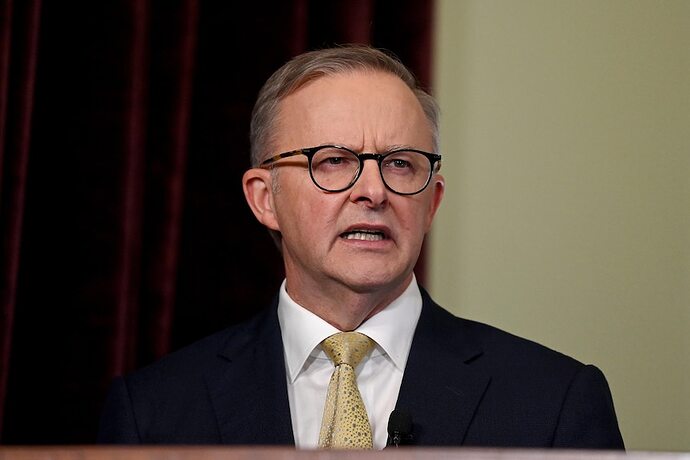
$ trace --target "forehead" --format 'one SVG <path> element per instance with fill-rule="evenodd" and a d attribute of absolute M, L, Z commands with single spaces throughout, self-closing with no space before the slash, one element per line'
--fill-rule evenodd
<path fill-rule="evenodd" d="M 278 108 L 275 137 L 278 149 L 288 150 L 330 143 L 342 144 L 353 148 L 383 150 L 396 146 L 409 146 L 427 150 L 432 149 L 432 130 L 419 102 L 410 88 L 398 76 L 378 71 L 354 71 L 346 73 L 322 77 L 308 83 L 282 100 Z"/>

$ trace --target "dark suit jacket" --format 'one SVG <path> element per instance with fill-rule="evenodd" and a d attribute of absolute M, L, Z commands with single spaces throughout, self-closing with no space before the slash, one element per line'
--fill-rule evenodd
<path fill-rule="evenodd" d="M 437 305 L 422 290 L 423 304 L 396 406 L 412 415 L 415 445 L 460 446 L 599 448 L 624 448 L 606 379 L 599 370 L 539 345 L 483 324 L 455 317 Z M 276 300 L 271 307 L 248 322 L 234 326 L 172 354 L 144 369 L 114 381 L 102 416 L 99 439 L 102 443 L 189 444 L 294 444 L 286 385 L 286 376 Z"/>

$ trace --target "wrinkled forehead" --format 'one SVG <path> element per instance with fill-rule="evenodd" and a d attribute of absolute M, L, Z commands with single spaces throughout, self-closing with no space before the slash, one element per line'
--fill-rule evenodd
<path fill-rule="evenodd" d="M 416 96 L 406 83 L 394 74 L 378 71 L 361 70 L 345 72 L 313 79 L 282 99 L 278 106 L 274 137 L 277 149 L 295 149 L 327 143 L 338 143 L 352 148 L 385 150 L 394 146 L 411 146 L 426 150 L 433 150 L 432 129 Z"/>

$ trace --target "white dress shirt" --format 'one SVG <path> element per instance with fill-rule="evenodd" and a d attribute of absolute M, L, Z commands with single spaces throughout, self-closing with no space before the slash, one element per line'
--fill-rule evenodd
<path fill-rule="evenodd" d="M 319 317 L 293 301 L 287 294 L 284 281 L 280 288 L 278 314 L 284 348 L 288 394 L 294 438 L 297 448 L 317 448 L 327 390 L 334 365 L 319 345 L 324 339 L 340 331 Z M 374 449 L 384 449 L 387 439 L 387 425 L 390 413 L 394 410 L 414 333 L 422 309 L 422 299 L 415 277 L 403 293 L 383 310 L 366 321 L 355 330 L 375 340 L 377 345 L 370 355 L 365 358 L 356 369 L 358 386 L 369 417 L 372 430 Z"/>

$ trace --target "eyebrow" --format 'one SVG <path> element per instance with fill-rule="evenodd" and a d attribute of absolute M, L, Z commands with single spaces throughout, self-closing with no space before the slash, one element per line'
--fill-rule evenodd
<path fill-rule="evenodd" d="M 407 149 L 416 150 L 425 150 L 425 149 L 405 144 L 394 144 L 394 145 L 387 146 L 389 147 L 384 151 L 389 152 L 397 150 L 409 150 Z"/>
<path fill-rule="evenodd" d="M 407 144 L 393 144 L 387 146 L 383 149 L 378 149 L 374 151 L 368 153 L 379 153 L 384 154 L 399 150 L 417 150 L 426 151 L 425 149 L 417 147 Z M 366 150 L 358 147 L 353 147 L 352 144 L 334 142 L 331 143 L 321 144 L 319 145 L 332 145 L 344 147 L 349 149 L 357 153 L 361 153 Z"/>

